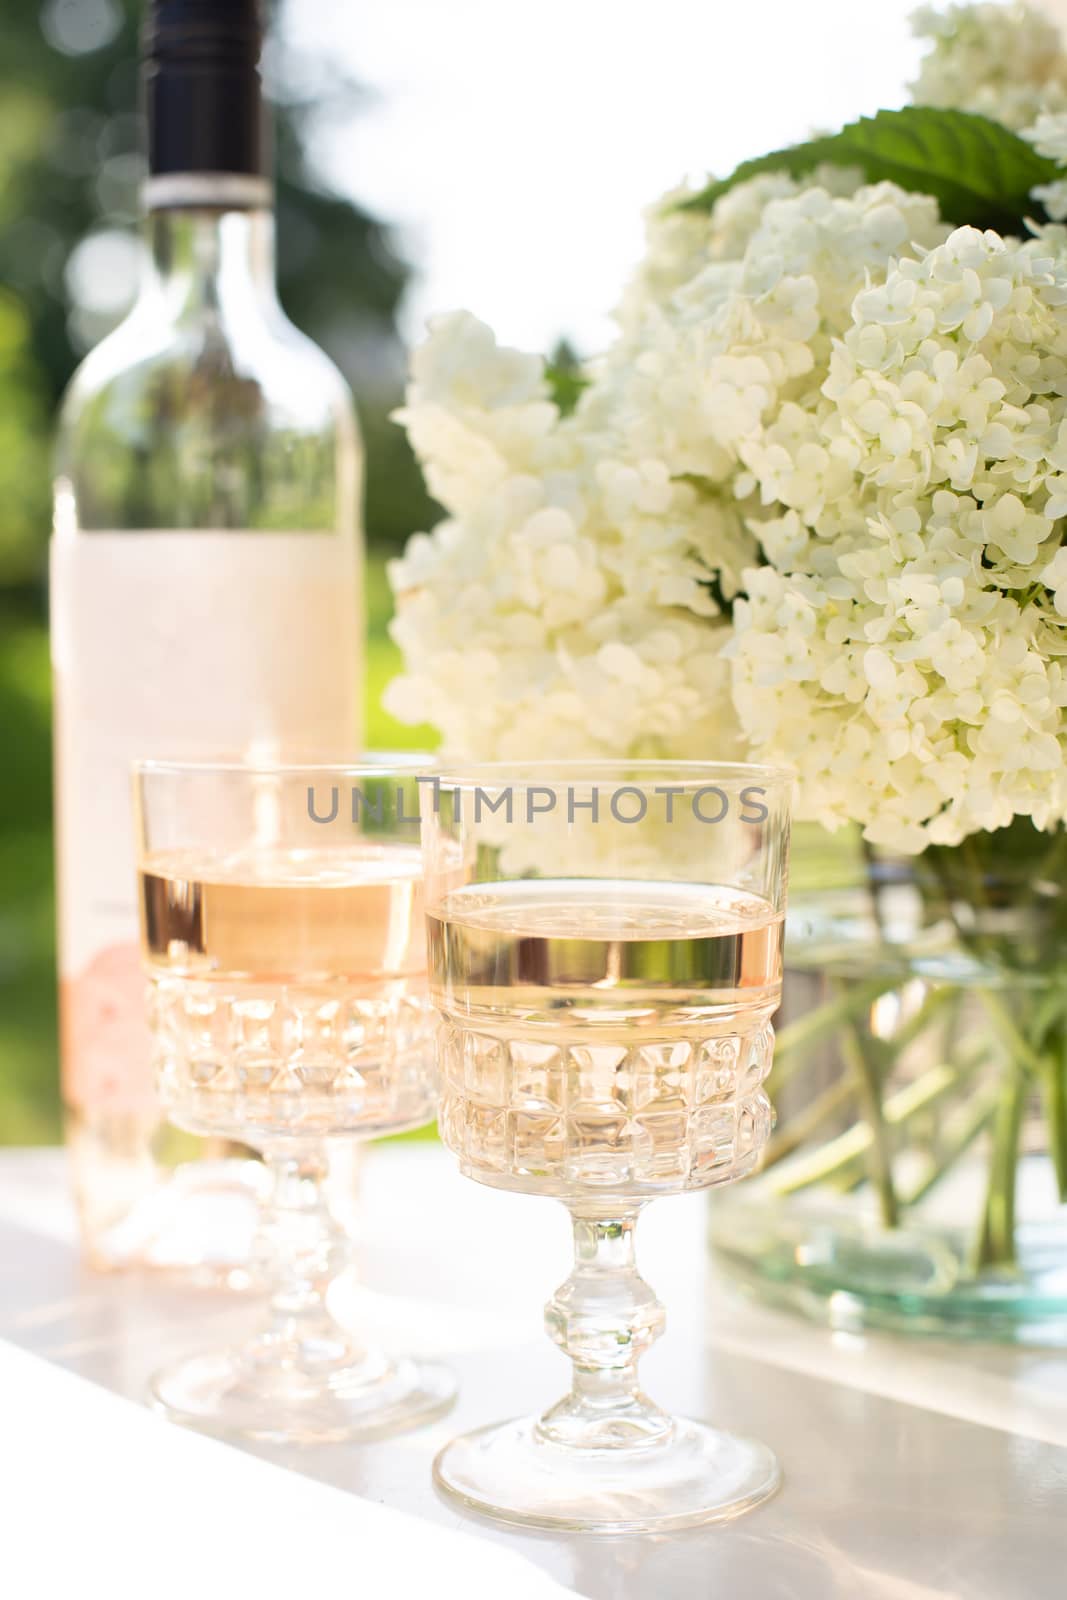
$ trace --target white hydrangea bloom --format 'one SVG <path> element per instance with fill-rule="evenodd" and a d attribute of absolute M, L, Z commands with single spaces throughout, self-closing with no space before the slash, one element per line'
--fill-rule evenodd
<path fill-rule="evenodd" d="M 438 319 L 416 362 L 405 418 L 433 490 L 453 515 L 429 536 L 416 536 L 389 573 L 400 604 L 392 629 L 408 668 L 388 689 L 385 704 L 399 717 L 436 723 L 451 754 L 512 759 L 641 751 L 676 754 L 692 745 L 737 752 L 728 667 L 719 655 L 723 625 L 708 588 L 720 536 L 742 538 L 726 510 L 703 504 L 697 488 L 673 481 L 663 462 L 612 453 L 610 440 L 577 418 L 564 419 L 546 399 L 541 362 L 497 347 L 490 331 L 467 314 Z"/>
<path fill-rule="evenodd" d="M 921 7 L 913 16 L 914 32 L 933 43 L 910 90 L 915 104 L 953 108 L 982 113 L 1014 129 L 1022 129 L 1041 112 L 1067 110 L 1067 60 L 1059 31 L 1051 20 L 1027 4 L 979 3 Z"/>
<path fill-rule="evenodd" d="M 473 318 L 454 313 L 431 321 L 431 337 L 414 353 L 407 407 L 398 414 L 426 468 L 429 490 L 442 505 L 455 514 L 477 504 L 512 474 L 521 471 L 535 472 L 551 459 L 550 434 L 558 414 L 548 398 L 542 362 L 536 357 L 498 348 L 490 330 Z"/>
<path fill-rule="evenodd" d="M 795 765 L 801 814 L 833 826 L 859 820 L 871 839 L 910 851 L 1029 815 L 1042 827 L 1067 817 L 1067 569 L 1059 527 L 1067 512 L 1067 229 L 1053 222 L 1026 243 L 943 224 L 932 199 L 831 171 L 803 183 L 775 174 L 737 185 L 706 215 L 659 206 L 649 217 L 648 257 L 624 295 L 616 343 L 588 370 L 589 383 L 573 416 L 559 415 L 539 359 L 499 347 L 488 329 L 464 312 L 438 319 L 415 359 L 404 419 L 447 519 L 390 565 L 406 672 L 388 690 L 386 705 L 403 719 L 435 722 L 450 756 L 508 760 L 649 754 L 696 759 L 746 754 Z M 1066 117 L 1044 116 L 1031 131 L 1040 148 L 1067 148 Z"/>
<path fill-rule="evenodd" d="M 1039 153 L 1067 168 L 1067 112 L 1043 112 L 1033 126 L 1022 130 L 1023 137 L 1033 144 Z M 1031 191 L 1033 198 L 1041 202 L 1049 216 L 1056 222 L 1067 220 L 1067 176 L 1036 187 Z"/>
<path fill-rule="evenodd" d="M 660 251 L 656 297 L 631 293 L 620 336 L 573 417 L 562 418 L 548 398 L 540 361 L 499 347 L 488 328 L 463 312 L 437 319 L 415 359 L 404 419 L 433 492 L 451 515 L 432 535 L 415 538 L 389 573 L 400 602 L 393 632 L 404 653 L 407 672 L 389 688 L 386 704 L 397 716 L 436 723 L 451 754 L 489 757 L 654 751 L 666 755 L 739 753 L 720 600 L 733 598 L 758 547 L 752 530 L 763 518 L 748 461 L 786 397 L 817 393 L 856 289 L 884 271 L 892 248 L 945 236 L 932 202 L 880 184 L 846 199 L 784 179 L 756 184 L 763 203 L 738 260 L 715 259 L 719 210 L 697 219 L 704 246 L 695 249 L 689 214 L 681 252 Z M 740 209 L 722 202 L 728 230 L 736 230 Z"/>
<path fill-rule="evenodd" d="M 804 810 L 830 826 L 858 819 L 871 839 L 913 850 L 1005 824 L 1016 814 L 1032 815 L 1040 827 L 1067 811 L 1067 678 L 1063 670 L 1067 578 L 1055 523 L 1067 508 L 1062 479 L 1067 437 L 1067 262 L 1043 253 L 1040 240 L 1021 245 L 965 227 L 919 258 L 903 257 L 883 282 L 856 295 L 852 325 L 835 349 L 819 406 L 803 413 L 804 427 L 780 443 L 793 467 L 773 463 L 771 489 L 779 500 L 790 494 L 809 536 L 802 547 L 797 526 L 787 549 L 764 545 L 770 565 L 745 574 L 746 596 L 734 610 L 735 700 L 755 750 L 796 763 Z M 839 477 L 823 476 L 824 496 L 794 489 L 812 476 L 804 454 L 815 449 L 837 462 Z"/>
<path fill-rule="evenodd" d="M 1063 166 L 1067 166 L 1067 112 L 1059 112 L 1055 113 L 1046 111 L 1039 115 L 1032 127 L 1022 129 L 1022 136 L 1028 140 L 1040 154 L 1048 157 Z"/>
<path fill-rule="evenodd" d="M 645 215 L 645 254 L 615 314 L 625 342 L 626 334 L 640 334 L 647 308 L 664 304 L 711 262 L 737 262 L 744 256 L 770 201 L 789 198 L 814 185 L 835 196 L 850 196 L 863 184 L 863 174 L 857 169 L 821 164 L 800 182 L 785 172 L 764 173 L 735 185 L 721 197 L 710 212 L 681 210 L 680 204 L 698 192 L 701 186 L 683 186 L 667 193 Z"/>
<path fill-rule="evenodd" d="M 771 191 L 742 255 L 735 261 L 710 260 L 665 301 L 648 300 L 639 317 L 631 300 L 620 341 L 596 369 L 598 394 L 586 398 L 603 412 L 605 394 L 630 456 L 663 459 L 673 475 L 689 475 L 728 489 L 732 498 L 745 499 L 752 459 L 774 449 L 774 436 L 765 425 L 769 418 L 789 416 L 818 391 L 827 369 L 833 337 L 845 331 L 854 294 L 870 279 L 880 280 L 895 250 L 939 242 L 946 234 L 933 201 L 884 184 L 861 188 L 849 198 L 835 196 L 820 186 L 797 188 L 785 197 Z"/>

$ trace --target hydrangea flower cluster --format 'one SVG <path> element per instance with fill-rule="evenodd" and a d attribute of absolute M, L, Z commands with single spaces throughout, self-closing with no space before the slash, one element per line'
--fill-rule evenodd
<path fill-rule="evenodd" d="M 911 88 L 913 103 L 982 113 L 1018 131 L 1032 123 L 1041 111 L 1067 111 L 1067 58 L 1058 29 L 1050 19 L 1026 4 L 953 4 L 944 9 L 925 4 L 913 16 L 914 32 L 933 43 Z"/>
<path fill-rule="evenodd" d="M 1057 520 L 1067 512 L 1067 266 L 1036 241 L 1020 245 L 964 227 L 918 259 L 904 255 L 881 283 L 855 297 L 852 326 L 835 349 L 818 404 L 794 418 L 772 461 L 765 456 L 754 466 L 765 493 L 790 507 L 792 541 L 788 550 L 769 549 L 770 564 L 746 574 L 746 595 L 734 608 L 735 701 L 753 748 L 795 762 L 810 813 L 831 826 L 855 818 L 872 840 L 911 850 L 1005 825 L 1019 813 L 1044 826 L 1067 813 L 1067 695 L 1064 566 Z M 833 463 L 838 475 L 815 486 L 803 463 L 813 451 Z"/>
<path fill-rule="evenodd" d="M 450 754 L 500 759 L 604 755 L 648 749 L 722 746 L 724 707 L 730 704 L 730 669 L 721 652 L 727 629 L 709 589 L 720 550 L 736 544 L 736 573 L 753 552 L 736 509 L 705 500 L 697 486 L 673 478 L 665 462 L 646 456 L 634 460 L 598 417 L 596 395 L 573 417 L 564 419 L 549 398 L 541 360 L 497 347 L 489 328 L 461 312 L 434 321 L 428 342 L 415 356 L 407 407 L 402 413 L 434 494 L 449 514 L 431 535 L 416 535 L 389 573 L 400 602 L 392 630 L 406 657 L 408 672 L 387 689 L 386 704 L 399 718 L 435 722 Z"/>
<path fill-rule="evenodd" d="M 416 358 L 403 419 L 447 518 L 391 565 L 406 672 L 387 691 L 387 706 L 403 719 L 435 722 L 450 756 L 502 759 L 579 756 L 751 757 L 791 763 L 799 775 L 799 813 L 832 827 L 858 821 L 872 840 L 911 852 L 1030 815 L 1040 827 L 1067 818 L 1067 560 L 1059 524 L 1067 512 L 1067 231 L 1053 223 L 1025 242 L 944 224 L 932 199 L 831 167 L 802 180 L 767 174 L 731 188 L 709 213 L 679 210 L 677 192 L 650 213 L 645 260 L 618 308 L 619 338 L 595 364 L 574 414 L 560 414 L 538 358 L 499 347 L 489 329 L 464 312 L 437 319 Z M 1067 114 L 1039 115 L 1030 101 L 1037 146 L 1067 164 Z"/>
<path fill-rule="evenodd" d="M 1042 112 L 1032 127 L 1023 130 L 1023 136 L 1031 142 L 1039 153 L 1052 159 L 1062 166 L 1067 166 L 1067 112 Z M 1042 203 L 1050 217 L 1057 222 L 1067 221 L 1067 180 L 1059 179 L 1047 184 L 1036 186 L 1032 192 L 1033 197 Z"/>
<path fill-rule="evenodd" d="M 891 245 L 945 236 L 932 201 L 882 185 L 847 199 L 778 178 L 756 179 L 731 193 L 710 219 L 657 212 L 650 221 L 650 252 L 657 292 L 628 294 L 618 344 L 601 363 L 574 416 L 562 417 L 549 399 L 541 360 L 497 347 L 490 330 L 463 312 L 435 320 L 428 342 L 416 353 L 404 420 L 434 495 L 450 515 L 430 536 L 417 535 L 390 574 L 401 602 L 394 630 L 409 669 L 388 691 L 387 705 L 399 716 L 436 722 L 451 753 L 496 757 L 636 752 L 683 756 L 701 748 L 737 753 L 721 601 L 735 596 L 759 546 L 749 524 L 766 519 L 740 453 L 787 400 L 805 402 L 828 371 L 832 337 L 846 328 L 850 300 L 871 274 L 884 273 Z"/>

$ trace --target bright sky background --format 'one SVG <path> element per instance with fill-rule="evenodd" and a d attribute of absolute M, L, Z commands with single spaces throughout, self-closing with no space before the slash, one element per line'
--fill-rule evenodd
<path fill-rule="evenodd" d="M 738 161 L 884 106 L 900 105 L 920 54 L 907 22 L 917 0 L 536 0 L 290 0 L 287 33 L 295 45 L 329 46 L 374 97 L 348 130 L 325 143 L 330 178 L 395 225 L 418 274 L 406 308 L 405 332 L 415 339 L 431 311 L 466 306 L 491 324 L 504 340 L 527 348 L 545 349 L 564 333 L 587 355 L 610 337 L 609 313 L 628 269 L 641 253 L 641 209 L 687 174 L 730 170 Z"/>

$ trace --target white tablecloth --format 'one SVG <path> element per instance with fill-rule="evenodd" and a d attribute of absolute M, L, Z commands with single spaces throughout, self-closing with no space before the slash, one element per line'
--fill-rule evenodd
<path fill-rule="evenodd" d="M 0 1390 L 7 1396 L 0 1442 L 0 1501 L 6 1510 L 0 1574 L 16 1548 L 38 1548 L 46 1571 L 88 1572 L 114 1596 L 235 1593 L 231 1574 L 249 1596 L 292 1595 L 296 1572 L 304 1594 L 458 1593 L 476 1600 L 552 1592 L 539 1574 L 594 1600 L 1063 1600 L 1067 1588 L 1067 1357 L 831 1333 L 745 1301 L 718 1280 L 705 1251 L 702 1196 L 657 1202 L 639 1227 L 641 1269 L 666 1301 L 669 1331 L 643 1365 L 644 1385 L 661 1403 L 767 1439 L 782 1458 L 786 1484 L 775 1499 L 737 1522 L 669 1537 L 613 1539 L 522 1534 L 462 1514 L 435 1494 L 428 1473 L 433 1454 L 455 1431 L 544 1405 L 563 1391 L 567 1366 L 541 1333 L 541 1304 L 568 1269 L 569 1229 L 561 1207 L 484 1189 L 458 1178 L 444 1152 L 425 1145 L 373 1150 L 364 1172 L 361 1314 L 394 1344 L 449 1357 L 463 1385 L 456 1410 L 435 1425 L 373 1446 L 245 1450 L 195 1437 L 68 1379 L 68 1372 L 138 1402 L 150 1370 L 173 1355 L 238 1333 L 255 1308 L 239 1297 L 184 1290 L 134 1277 L 97 1278 L 79 1263 L 60 1152 L 0 1152 L 0 1339 L 44 1359 L 31 1362 L 0 1346 Z M 66 1588 L 44 1583 L 16 1592 L 57 1598 Z M 404 1521 L 373 1515 L 375 1505 L 408 1514 Z M 27 1446 L 36 1417 L 38 1448 Z"/>

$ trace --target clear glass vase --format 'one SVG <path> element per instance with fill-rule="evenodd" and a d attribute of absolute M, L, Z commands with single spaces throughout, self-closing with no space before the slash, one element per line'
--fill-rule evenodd
<path fill-rule="evenodd" d="M 761 1292 L 842 1327 L 882 1326 L 911 1332 L 1067 1346 L 1067 863 L 1067 835 L 1039 833 L 1023 818 L 1005 829 L 902 861 L 868 851 L 854 883 L 794 896 L 786 945 L 785 993 L 770 1089 L 779 1117 L 761 1174 L 737 1193 L 716 1198 L 710 1225 L 719 1258 Z"/>

